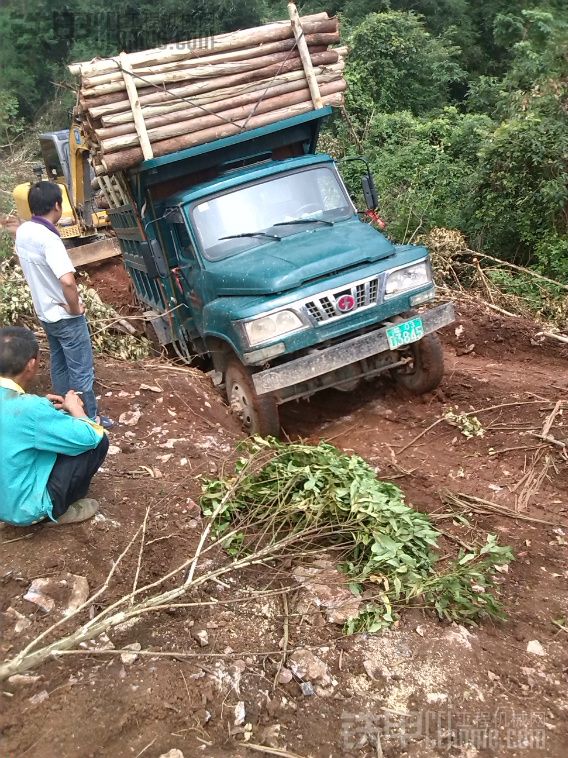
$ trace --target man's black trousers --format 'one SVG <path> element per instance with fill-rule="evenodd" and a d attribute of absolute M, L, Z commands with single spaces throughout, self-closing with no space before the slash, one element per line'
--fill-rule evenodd
<path fill-rule="evenodd" d="M 71 504 L 86 496 L 92 479 L 105 459 L 110 444 L 106 433 L 96 448 L 76 456 L 71 456 L 59 454 L 57 458 L 47 483 L 47 487 L 53 506 L 52 518 L 57 519 L 65 513 Z"/>

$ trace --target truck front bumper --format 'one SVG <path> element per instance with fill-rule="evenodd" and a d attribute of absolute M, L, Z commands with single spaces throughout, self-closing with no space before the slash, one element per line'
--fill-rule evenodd
<path fill-rule="evenodd" d="M 255 374 L 252 376 L 257 395 L 271 393 L 298 384 L 309 381 L 315 378 L 370 357 L 390 350 L 386 334 L 388 325 L 374 331 L 320 350 L 315 350 L 309 354 L 273 368 Z M 453 303 L 446 303 L 419 314 L 423 323 L 424 334 L 430 334 L 451 323 L 456 319 Z"/>

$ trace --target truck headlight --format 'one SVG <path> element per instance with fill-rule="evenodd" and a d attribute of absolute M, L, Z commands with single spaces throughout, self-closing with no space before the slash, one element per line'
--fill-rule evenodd
<path fill-rule="evenodd" d="M 432 282 L 431 270 L 427 260 L 395 271 L 388 275 L 385 291 L 385 298 L 391 297 L 406 291 L 418 288 Z"/>
<path fill-rule="evenodd" d="M 284 310 L 243 323 L 248 339 L 250 345 L 254 346 L 265 342 L 301 328 L 303 324 L 297 314 L 289 310 Z"/>

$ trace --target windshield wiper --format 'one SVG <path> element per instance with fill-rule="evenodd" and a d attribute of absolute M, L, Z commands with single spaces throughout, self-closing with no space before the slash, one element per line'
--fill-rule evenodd
<path fill-rule="evenodd" d="M 242 233 L 230 235 L 219 238 L 219 241 L 224 240 L 236 238 L 251 237 L 266 237 L 277 241 L 281 241 L 281 237 L 277 235 L 259 231 L 259 232 Z"/>
<path fill-rule="evenodd" d="M 287 221 L 275 223 L 273 226 L 294 225 L 308 223 L 320 223 L 329 226 L 333 226 L 334 222 L 328 220 L 312 218 L 307 218 L 305 219 L 295 219 Z"/>

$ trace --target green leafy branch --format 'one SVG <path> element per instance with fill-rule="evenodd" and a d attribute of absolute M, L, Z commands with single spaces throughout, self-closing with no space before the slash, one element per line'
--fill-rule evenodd
<path fill-rule="evenodd" d="M 218 510 L 211 531 L 232 556 L 258 550 L 266 544 L 274 544 L 291 534 L 294 556 L 311 555 L 326 549 L 335 550 L 339 566 L 352 581 L 351 587 L 367 600 L 362 613 L 346 625 L 346 632 L 373 631 L 392 625 L 401 606 L 421 601 L 425 606 L 434 609 L 440 618 L 473 623 L 483 617 L 504 618 L 501 605 L 494 593 L 496 568 L 513 560 L 511 549 L 498 545 L 494 535 L 488 535 L 485 545 L 473 551 L 462 552 L 442 570 L 436 550 L 440 533 L 433 525 L 429 517 L 406 504 L 403 491 L 394 484 L 379 480 L 371 466 L 358 456 L 345 454 L 324 441 L 315 446 L 301 443 L 285 444 L 273 439 L 254 438 L 243 443 L 241 456 L 235 465 L 235 476 L 205 481 L 201 503 L 204 514 L 209 517 Z M 232 486 L 235 491 L 219 510 L 219 505 Z M 235 480 L 246 467 L 248 472 L 234 488 Z"/>

